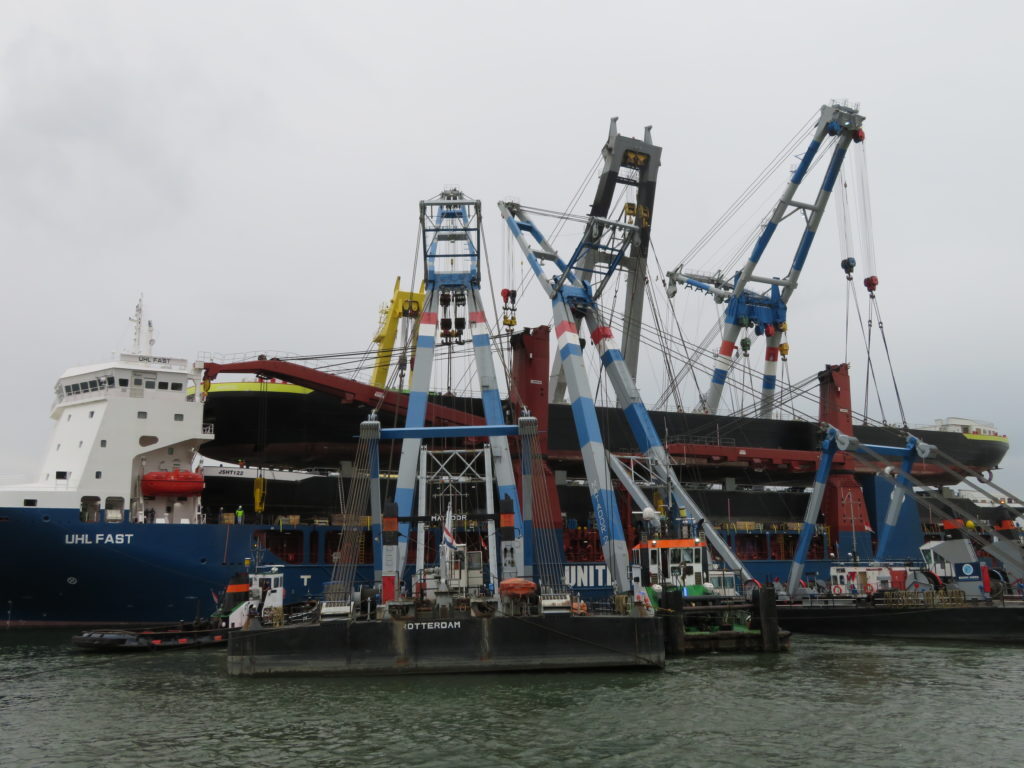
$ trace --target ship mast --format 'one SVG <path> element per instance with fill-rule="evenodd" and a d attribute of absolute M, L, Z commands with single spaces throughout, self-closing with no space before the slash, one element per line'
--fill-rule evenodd
<path fill-rule="evenodd" d="M 155 344 L 154 329 L 152 321 L 147 321 L 144 317 L 143 296 L 140 294 L 134 313 L 129 319 L 133 327 L 133 340 L 131 353 L 135 355 L 148 355 L 152 353 L 152 348 Z"/>

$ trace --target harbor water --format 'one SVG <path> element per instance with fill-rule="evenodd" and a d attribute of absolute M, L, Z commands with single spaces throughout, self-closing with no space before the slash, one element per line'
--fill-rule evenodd
<path fill-rule="evenodd" d="M 895 766 L 1019 766 L 1024 744 L 1017 703 L 1024 677 L 1024 648 L 922 643 L 884 643 L 797 636 L 790 653 L 775 656 L 714 654 L 671 660 L 664 672 L 651 671 L 359 678 L 228 679 L 223 649 L 110 656 L 75 653 L 68 642 L 70 631 L 0 630 L 0 765 L 5 766 L 301 766 L 517 767 L 536 766 Z"/>

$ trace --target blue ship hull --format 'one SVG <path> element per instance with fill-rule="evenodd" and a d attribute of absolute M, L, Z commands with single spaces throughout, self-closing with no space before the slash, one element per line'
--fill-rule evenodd
<path fill-rule="evenodd" d="M 254 558 L 253 534 L 269 529 L 267 525 L 174 525 L 115 523 L 81 523 L 78 509 L 0 508 L 0 561 L 4 565 L 0 586 L 0 626 L 81 626 L 103 624 L 140 624 L 186 621 L 214 612 L 219 595 L 234 574 L 246 571 L 246 558 Z M 323 563 L 287 563 L 265 551 L 260 553 L 262 565 L 281 565 L 288 600 L 297 600 L 320 593 L 324 582 L 330 580 L 331 565 Z M 372 582 L 372 567 L 366 566 L 356 577 Z M 314 530 L 315 526 L 285 526 L 285 530 Z"/>

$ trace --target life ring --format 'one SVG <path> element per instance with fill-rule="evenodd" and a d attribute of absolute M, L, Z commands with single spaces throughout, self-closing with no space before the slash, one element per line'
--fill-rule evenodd
<path fill-rule="evenodd" d="M 834 595 L 838 595 L 837 596 L 842 594 L 843 590 L 842 586 L 841 586 L 837 584 L 832 587 L 832 591 Z"/>
<path fill-rule="evenodd" d="M 867 595 L 874 593 L 875 589 L 873 585 L 869 584 L 866 584 L 863 589 L 864 593 Z"/>

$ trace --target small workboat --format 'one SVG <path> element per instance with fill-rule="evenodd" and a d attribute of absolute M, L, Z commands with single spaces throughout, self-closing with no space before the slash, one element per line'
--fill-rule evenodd
<path fill-rule="evenodd" d="M 83 650 L 105 652 L 140 651 L 171 649 L 201 648 L 226 645 L 229 631 L 227 627 L 212 620 L 204 620 L 199 622 L 137 628 L 115 628 L 87 630 L 73 637 L 71 642 L 75 647 Z"/>

